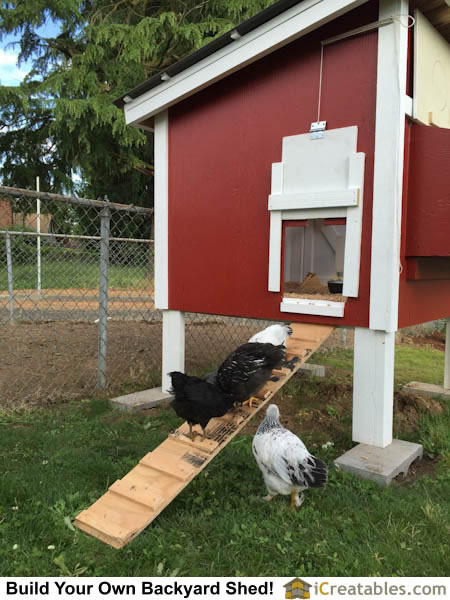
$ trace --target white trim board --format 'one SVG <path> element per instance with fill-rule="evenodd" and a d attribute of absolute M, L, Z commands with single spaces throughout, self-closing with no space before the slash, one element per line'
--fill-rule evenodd
<path fill-rule="evenodd" d="M 338 317 L 344 317 L 345 302 L 339 302 L 324 300 L 318 300 L 303 298 L 284 297 L 280 305 L 280 311 L 283 312 L 314 315 Z"/>
<path fill-rule="evenodd" d="M 406 105 L 405 98 L 407 64 L 408 30 L 399 20 L 378 30 L 378 41 L 377 88 L 374 169 L 371 268 L 369 324 L 370 329 L 392 332 L 398 329 L 398 313 L 402 203 L 404 148 L 405 116 Z M 408 0 L 380 0 L 379 20 L 394 15 L 408 14 Z"/>
<path fill-rule="evenodd" d="M 357 189 L 337 190 L 331 190 L 290 194 L 273 194 L 269 195 L 269 202 L 268 206 L 269 210 L 282 210 L 304 208 L 344 207 L 349 206 L 355 206 L 358 204 L 360 191 L 358 187 Z"/>
<path fill-rule="evenodd" d="M 154 234 L 155 240 L 155 270 L 154 274 L 155 296 L 155 308 L 162 309 L 168 309 L 168 111 L 164 111 L 155 118 L 154 150 L 155 156 L 154 163 L 155 167 L 154 186 L 154 216 L 155 230 Z"/>
<path fill-rule="evenodd" d="M 143 121 L 187 97 L 276 50 L 363 4 L 369 0 L 304 0 L 218 51 L 207 57 L 128 103 L 124 107 L 126 123 L 137 126 Z"/>

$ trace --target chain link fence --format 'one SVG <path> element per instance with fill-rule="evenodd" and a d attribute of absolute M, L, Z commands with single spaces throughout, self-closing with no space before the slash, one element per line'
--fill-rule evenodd
<path fill-rule="evenodd" d="M 90 393 L 96 389 L 121 388 L 129 382 L 144 384 L 142 373 L 149 374 L 158 361 L 157 357 L 140 362 L 138 353 L 147 346 L 146 328 L 160 328 L 160 316 L 153 308 L 153 259 L 154 245 L 151 237 L 153 210 L 108 202 L 11 188 L 0 188 L 0 333 L 2 341 L 0 352 L 0 400 L 2 404 L 22 402 L 26 404 L 49 402 L 60 397 L 68 398 Z"/>
<path fill-rule="evenodd" d="M 90 395 L 97 390 L 105 390 L 110 396 L 161 385 L 162 314 L 154 306 L 154 246 L 152 238 L 153 210 L 101 200 L 93 200 L 0 186 L 0 376 L 0 406 L 26 407 L 32 405 L 45 405 Z M 268 322 L 247 319 L 189 313 L 186 317 L 186 367 L 189 372 L 200 374 L 213 369 L 230 352 Z"/>

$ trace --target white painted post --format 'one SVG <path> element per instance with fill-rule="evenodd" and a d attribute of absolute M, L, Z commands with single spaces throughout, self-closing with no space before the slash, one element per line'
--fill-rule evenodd
<path fill-rule="evenodd" d="M 354 351 L 353 417 L 353 441 L 384 448 L 392 442 L 393 406 L 394 357 L 395 345 L 395 332 L 376 331 L 364 328 L 355 328 Z"/>
<path fill-rule="evenodd" d="M 41 292 L 41 239 L 40 235 L 41 231 L 41 222 L 40 218 L 41 212 L 41 207 L 40 198 L 37 198 L 36 203 L 36 215 L 37 220 L 36 224 L 37 240 L 37 292 L 40 296 Z M 36 178 L 36 191 L 39 192 L 40 190 L 40 179 L 38 175 Z"/>
<path fill-rule="evenodd" d="M 171 310 L 163 310 L 163 329 L 162 352 L 162 392 L 168 392 L 171 386 L 171 379 L 167 374 L 172 371 L 179 371 L 184 372 L 185 368 L 185 325 L 184 312 Z"/>
<path fill-rule="evenodd" d="M 397 18 L 394 23 L 378 29 L 378 57 L 374 173 L 373 198 L 371 274 L 370 313 L 370 329 L 396 332 L 398 325 L 398 309 L 402 199 L 405 121 L 405 105 L 408 39 L 408 30 Z M 408 0 L 380 0 L 379 19 L 408 14 Z"/>
<path fill-rule="evenodd" d="M 446 322 L 446 329 L 445 352 L 445 357 L 444 378 L 444 389 L 450 389 L 450 317 Z"/>

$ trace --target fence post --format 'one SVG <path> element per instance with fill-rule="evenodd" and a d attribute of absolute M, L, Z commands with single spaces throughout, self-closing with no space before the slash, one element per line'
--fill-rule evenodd
<path fill-rule="evenodd" d="M 13 281 L 12 258 L 10 233 L 6 231 L 6 246 L 7 268 L 8 287 L 9 305 L 9 312 L 10 318 L 9 323 L 13 325 L 15 321 L 14 316 L 14 302 Z"/>
<path fill-rule="evenodd" d="M 108 278 L 109 256 L 110 218 L 111 214 L 109 206 L 105 205 L 100 214 L 101 225 L 100 256 L 100 276 L 99 299 L 98 343 L 98 362 L 97 389 L 105 389 L 106 385 L 107 349 L 107 316 L 108 294 Z M 106 196 L 104 201 L 109 202 Z"/>
<path fill-rule="evenodd" d="M 37 243 L 37 293 L 41 296 L 41 235 L 40 237 L 41 229 L 41 204 L 39 196 L 36 200 L 36 221 Z M 36 191 L 39 192 L 40 190 L 40 179 L 38 175 L 36 178 Z"/>

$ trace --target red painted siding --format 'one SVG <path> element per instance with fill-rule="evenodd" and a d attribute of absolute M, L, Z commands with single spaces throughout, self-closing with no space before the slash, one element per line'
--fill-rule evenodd
<path fill-rule="evenodd" d="M 422 125 L 413 125 L 411 129 L 408 204 L 406 243 L 406 256 L 450 256 L 450 130 Z"/>
<path fill-rule="evenodd" d="M 399 327 L 404 327 L 450 316 L 450 280 L 433 280 L 415 281 L 407 280 L 407 257 L 450 256 L 450 177 L 449 173 L 450 155 L 450 130 L 419 125 L 408 122 L 405 141 L 405 162 L 404 195 L 401 255 L 402 269 L 399 294 Z"/>
<path fill-rule="evenodd" d="M 370 2 L 304 38 L 293 43 L 171 108 L 169 112 L 169 308 L 179 310 L 219 314 L 364 326 L 368 326 L 376 83 L 377 31 L 325 47 L 321 119 L 326 119 L 328 129 L 358 125 L 358 151 L 366 153 L 363 229 L 360 284 L 360 297 L 347 302 L 345 319 L 279 313 L 281 295 L 267 291 L 268 271 L 269 215 L 267 204 L 271 186 L 271 163 L 281 161 L 281 141 L 283 136 L 305 133 L 317 118 L 317 102 L 321 40 L 378 19 L 378 2 Z"/>

